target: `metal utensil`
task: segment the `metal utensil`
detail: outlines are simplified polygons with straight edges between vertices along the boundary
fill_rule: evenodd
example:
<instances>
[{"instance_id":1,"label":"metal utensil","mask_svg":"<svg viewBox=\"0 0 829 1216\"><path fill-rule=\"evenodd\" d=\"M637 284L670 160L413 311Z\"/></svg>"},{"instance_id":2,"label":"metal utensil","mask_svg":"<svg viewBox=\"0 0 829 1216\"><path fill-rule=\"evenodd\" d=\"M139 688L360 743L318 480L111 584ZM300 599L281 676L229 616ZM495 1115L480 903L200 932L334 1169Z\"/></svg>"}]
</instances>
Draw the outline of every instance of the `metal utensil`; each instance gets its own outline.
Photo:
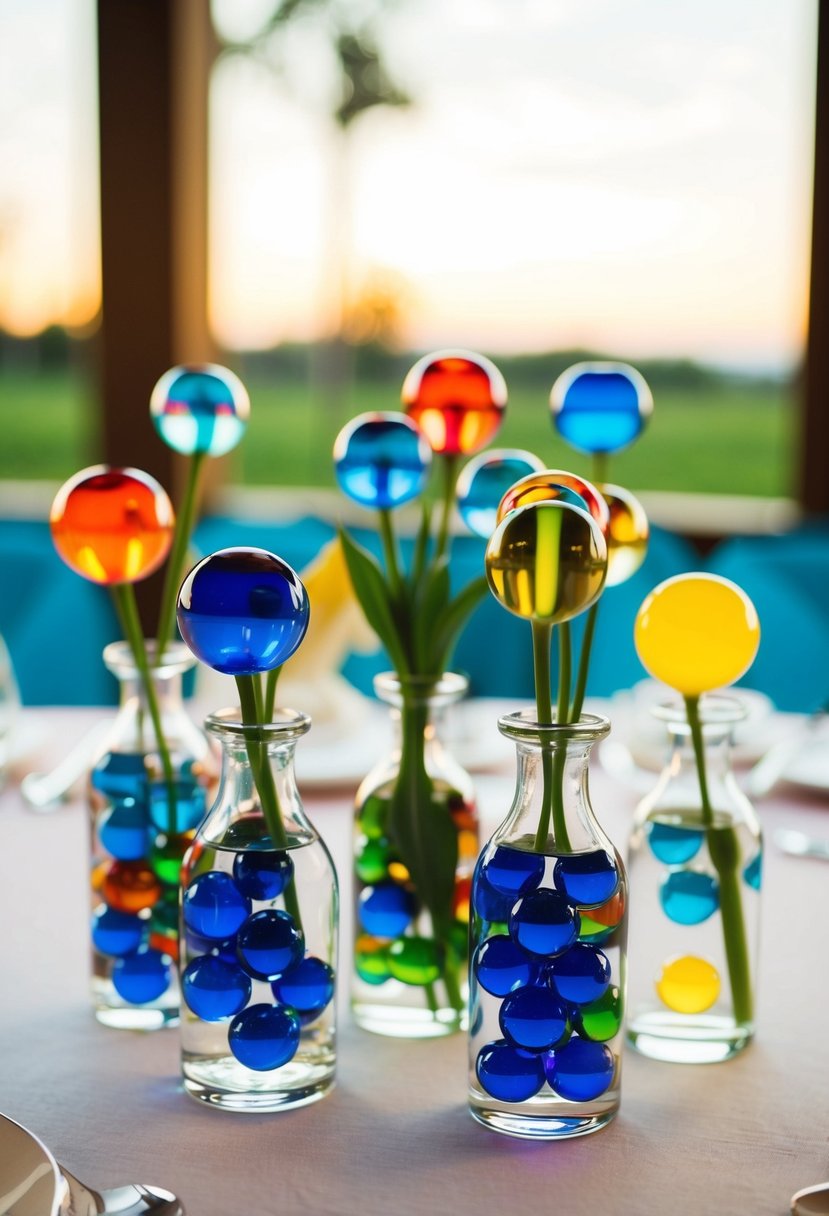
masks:
<instances>
[{"instance_id":1,"label":"metal utensil","mask_svg":"<svg viewBox=\"0 0 829 1216\"><path fill-rule=\"evenodd\" d=\"M175 1195L159 1188L135 1184L96 1192L78 1180L60 1164L59 1169L66 1188L59 1210L60 1216L142 1216L146 1213L153 1213L157 1216L185 1216L185 1209Z\"/></svg>"},{"instance_id":2,"label":"metal utensil","mask_svg":"<svg viewBox=\"0 0 829 1216\"><path fill-rule=\"evenodd\" d=\"M792 829L776 829L773 838L776 845L781 851L790 855L802 857L812 857L829 861L829 840L810 836L798 830Z\"/></svg>"},{"instance_id":3,"label":"metal utensil","mask_svg":"<svg viewBox=\"0 0 829 1216\"><path fill-rule=\"evenodd\" d=\"M791 1197L791 1212L796 1216L829 1216L829 1183L824 1183L799 1190Z\"/></svg>"},{"instance_id":4,"label":"metal utensil","mask_svg":"<svg viewBox=\"0 0 829 1216\"><path fill-rule=\"evenodd\" d=\"M105 721L96 724L79 742L73 749L50 773L31 772L22 779L20 787L25 800L34 810L45 811L53 809L66 799L75 783L89 768L105 735L110 730L111 722Z\"/></svg>"},{"instance_id":5,"label":"metal utensil","mask_svg":"<svg viewBox=\"0 0 829 1216\"><path fill-rule=\"evenodd\" d=\"M768 793L783 776L790 763L800 751L810 740L827 715L828 707L825 703L812 713L788 735L775 744L753 767L747 775L746 788L751 797L760 797Z\"/></svg>"}]
</instances>

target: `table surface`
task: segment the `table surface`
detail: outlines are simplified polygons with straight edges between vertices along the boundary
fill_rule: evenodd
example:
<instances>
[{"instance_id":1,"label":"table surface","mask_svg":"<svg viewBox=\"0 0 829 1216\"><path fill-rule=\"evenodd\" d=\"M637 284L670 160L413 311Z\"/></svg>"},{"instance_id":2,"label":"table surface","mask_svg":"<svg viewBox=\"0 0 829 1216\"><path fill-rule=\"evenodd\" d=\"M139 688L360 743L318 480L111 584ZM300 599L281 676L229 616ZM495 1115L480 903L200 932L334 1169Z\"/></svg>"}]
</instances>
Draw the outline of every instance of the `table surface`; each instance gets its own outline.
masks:
<instances>
[{"instance_id":1,"label":"table surface","mask_svg":"<svg viewBox=\"0 0 829 1216\"><path fill-rule=\"evenodd\" d=\"M690 1216L784 1216L794 1190L829 1178L829 869L823 862L785 857L770 842L770 832L782 824L829 837L828 796L783 786L757 806L767 836L757 1038L740 1057L715 1066L678 1066L650 1061L625 1048L621 1114L597 1135L550 1144L521 1141L491 1133L473 1121L466 1108L466 1043L463 1035L425 1043L375 1037L352 1026L343 1001L337 1087L323 1101L298 1111L265 1116L234 1115L202 1107L182 1093L176 1030L142 1034L104 1029L93 1018L88 993L86 816L80 798L49 814L28 811L13 780L0 796L4 843L0 855L0 896L3 921L0 1016L0 1109L38 1134L67 1168L95 1188L136 1180L175 1190L190 1216L350 1216L546 1212ZM305 792L306 808L337 859L342 889L341 947L350 941L351 790ZM29 718L43 730L32 766L55 764L96 718L96 711L42 710ZM593 805L612 839L624 843L638 795L595 765L590 773ZM485 835L502 819L511 801L513 778L510 765L476 778Z\"/></svg>"}]
</instances>

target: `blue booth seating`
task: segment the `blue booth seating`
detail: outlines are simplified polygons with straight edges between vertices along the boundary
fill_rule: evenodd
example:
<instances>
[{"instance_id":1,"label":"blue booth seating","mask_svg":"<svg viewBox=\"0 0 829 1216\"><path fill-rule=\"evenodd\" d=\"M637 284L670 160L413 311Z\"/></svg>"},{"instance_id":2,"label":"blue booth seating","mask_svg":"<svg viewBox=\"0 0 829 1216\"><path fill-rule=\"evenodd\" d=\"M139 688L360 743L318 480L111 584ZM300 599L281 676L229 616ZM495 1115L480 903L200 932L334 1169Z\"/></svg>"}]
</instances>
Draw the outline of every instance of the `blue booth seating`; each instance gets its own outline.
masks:
<instances>
[{"instance_id":1,"label":"blue booth seating","mask_svg":"<svg viewBox=\"0 0 829 1216\"><path fill-rule=\"evenodd\" d=\"M37 521L0 521L0 559L4 573L4 592L0 599L0 632L8 644L24 704L112 704L117 697L116 684L101 662L101 648L121 633L108 592L68 570L55 554L47 523ZM695 567L695 553L682 539L655 528L645 565L627 584L607 590L600 606L588 693L603 696L633 684L645 674L632 646L633 619L646 592L664 577ZM473 695L531 698L534 690L530 631L527 623L509 614L488 594L473 614L457 645L453 667L468 674ZM194 549L201 554L240 543L274 550L300 572L336 533L333 523L310 516L285 525L215 516L201 520L194 537ZM464 536L453 541L451 574L455 589L483 572L484 541ZM389 667L387 656L382 652L350 655L342 671L362 692L371 693L373 675ZM355 538L378 554L380 544L372 531L354 529ZM574 622L574 637L578 643L584 622Z\"/></svg>"}]
</instances>

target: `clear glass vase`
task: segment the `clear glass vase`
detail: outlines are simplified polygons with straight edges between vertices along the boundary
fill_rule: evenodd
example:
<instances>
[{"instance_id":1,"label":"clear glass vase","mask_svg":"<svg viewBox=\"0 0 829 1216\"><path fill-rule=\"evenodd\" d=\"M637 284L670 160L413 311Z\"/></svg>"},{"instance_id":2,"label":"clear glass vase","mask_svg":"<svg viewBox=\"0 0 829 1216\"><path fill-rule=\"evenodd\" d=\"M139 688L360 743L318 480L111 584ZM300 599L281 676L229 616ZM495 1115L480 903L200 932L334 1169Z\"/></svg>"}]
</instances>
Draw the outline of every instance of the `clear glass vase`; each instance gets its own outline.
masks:
<instances>
[{"instance_id":1,"label":"clear glass vase","mask_svg":"<svg viewBox=\"0 0 829 1216\"><path fill-rule=\"evenodd\" d=\"M395 737L392 753L364 778L356 796L355 835L356 906L352 1008L355 1021L366 1030L395 1037L428 1038L450 1034L465 1025L469 903L472 872L478 849L478 820L472 779L442 745L439 735L441 712L464 696L469 682L460 675L448 672L438 679L414 678L403 680L388 672L374 679L377 695L390 706Z\"/></svg>"},{"instance_id":2,"label":"clear glass vase","mask_svg":"<svg viewBox=\"0 0 829 1216\"><path fill-rule=\"evenodd\" d=\"M699 700L709 812L704 811L697 765L688 722L683 705L660 706L654 711L666 724L669 740L669 759L654 788L637 809L628 852L632 891L630 981L628 1039L639 1052L657 1059L688 1064L724 1061L744 1048L753 1036L762 862L762 835L754 810L737 783L731 765L732 733L746 712L737 698L710 695Z\"/></svg>"},{"instance_id":3,"label":"clear glass vase","mask_svg":"<svg viewBox=\"0 0 829 1216\"><path fill-rule=\"evenodd\" d=\"M324 843L306 817L293 774L296 742L310 728L310 718L290 710L278 711L275 721L263 727L243 727L236 709L208 716L206 728L222 745L222 771L217 798L185 858L183 869L180 972L182 989L181 1054L184 1089L199 1101L227 1110L258 1113L299 1107L322 1098L334 1084L335 1062L338 889L333 862Z\"/></svg>"},{"instance_id":4,"label":"clear glass vase","mask_svg":"<svg viewBox=\"0 0 829 1216\"><path fill-rule=\"evenodd\" d=\"M97 1020L115 1028L152 1030L178 1020L179 996L175 964L178 948L178 898L181 861L199 822L203 819L217 770L206 735L190 718L182 699L182 677L196 662L189 650L181 643L168 644L162 662L155 661L155 642L147 641L150 672L174 775L172 783L166 778L147 701L131 649L126 642L111 643L103 652L104 663L119 682L120 705L105 744L91 770L89 786L91 852L92 956L92 990Z\"/></svg>"},{"instance_id":5,"label":"clear glass vase","mask_svg":"<svg viewBox=\"0 0 829 1216\"><path fill-rule=\"evenodd\" d=\"M517 779L514 801L506 818L483 850L476 866L472 891L469 1054L469 1103L474 1118L495 1131L531 1139L563 1138L594 1132L612 1120L619 1107L622 1033L624 1010L627 882L622 858L596 821L588 792L588 768L591 748L610 731L607 719L584 714L577 724L540 725L525 711L500 718L499 730L517 746Z\"/></svg>"}]
</instances>

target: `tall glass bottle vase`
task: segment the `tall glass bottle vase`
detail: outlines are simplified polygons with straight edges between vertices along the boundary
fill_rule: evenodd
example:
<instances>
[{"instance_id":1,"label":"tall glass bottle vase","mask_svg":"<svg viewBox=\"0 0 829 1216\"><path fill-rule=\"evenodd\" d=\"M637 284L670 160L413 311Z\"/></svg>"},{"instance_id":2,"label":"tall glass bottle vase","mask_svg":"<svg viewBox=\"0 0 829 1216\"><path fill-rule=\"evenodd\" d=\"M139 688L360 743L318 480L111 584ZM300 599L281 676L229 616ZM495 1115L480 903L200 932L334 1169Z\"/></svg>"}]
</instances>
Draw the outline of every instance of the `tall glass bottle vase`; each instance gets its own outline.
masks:
<instances>
[{"instance_id":1,"label":"tall glass bottle vase","mask_svg":"<svg viewBox=\"0 0 829 1216\"><path fill-rule=\"evenodd\" d=\"M699 777L688 723L683 706L663 706L654 711L666 723L669 739L669 759L653 790L638 806L628 855L632 886L631 921L632 933L629 1041L644 1055L674 1062L703 1063L725 1060L749 1044L754 1028L754 1000L759 931L762 841L759 823L730 766L733 729L746 714L737 698L711 695L700 700L709 815L703 809Z\"/></svg>"},{"instance_id":2,"label":"tall glass bottle vase","mask_svg":"<svg viewBox=\"0 0 829 1216\"><path fill-rule=\"evenodd\" d=\"M509 814L480 854L473 881L470 977L469 1098L472 1116L493 1130L525 1138L548 1139L579 1135L598 1130L613 1118L620 1104L621 1030L624 1012L627 880L621 857L598 823L589 798L588 767L591 748L610 731L607 719L586 714L575 724L540 725L530 713L514 713L499 719L499 730L517 746L517 783Z\"/></svg>"},{"instance_id":3,"label":"tall glass bottle vase","mask_svg":"<svg viewBox=\"0 0 829 1216\"><path fill-rule=\"evenodd\" d=\"M221 782L216 800L186 856L182 873L181 1042L184 1087L194 1098L223 1109L258 1113L297 1107L321 1099L334 1084L335 1053L338 892L334 866L326 846L305 815L293 774L296 742L310 727L309 717L286 710L265 727L242 726L237 711L229 710L209 716L205 725L222 746Z\"/></svg>"},{"instance_id":4,"label":"tall glass bottle vase","mask_svg":"<svg viewBox=\"0 0 829 1216\"><path fill-rule=\"evenodd\" d=\"M460 675L448 673L437 679L378 676L374 682L378 696L391 707L395 739L392 753L365 778L356 795L355 842L356 896L355 923L355 962L352 998L354 1019L365 1029L392 1036L420 1038L441 1036L460 1029L465 1021L470 880L478 848L478 825L474 791L470 777L440 743L441 713L464 696L469 683Z\"/></svg>"},{"instance_id":5,"label":"tall glass bottle vase","mask_svg":"<svg viewBox=\"0 0 829 1216\"><path fill-rule=\"evenodd\" d=\"M153 642L147 642L150 670L173 772L172 783L165 774L144 690L128 643L118 641L104 648L104 662L119 682L120 705L107 741L90 774L92 946L92 991L98 1021L117 1028L152 1030L178 1019L179 997L175 966L178 947L178 892L181 861L198 824L204 816L216 768L205 733L192 722L182 700L182 677L196 662L188 649L178 642L167 646L162 662L156 662Z\"/></svg>"}]
</instances>

